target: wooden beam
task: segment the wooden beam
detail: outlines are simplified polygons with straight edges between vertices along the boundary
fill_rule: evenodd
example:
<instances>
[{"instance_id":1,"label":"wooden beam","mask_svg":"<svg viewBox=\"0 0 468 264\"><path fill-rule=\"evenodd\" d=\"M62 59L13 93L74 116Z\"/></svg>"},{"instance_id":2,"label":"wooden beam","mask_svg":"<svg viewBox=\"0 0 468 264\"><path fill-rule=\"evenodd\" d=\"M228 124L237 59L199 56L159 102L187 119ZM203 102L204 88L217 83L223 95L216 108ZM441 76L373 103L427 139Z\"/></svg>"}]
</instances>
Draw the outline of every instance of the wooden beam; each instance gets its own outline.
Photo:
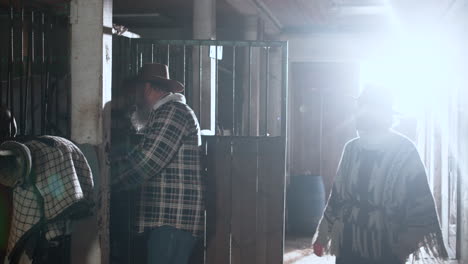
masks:
<instances>
[{"instance_id":1,"label":"wooden beam","mask_svg":"<svg viewBox=\"0 0 468 264\"><path fill-rule=\"evenodd\" d=\"M283 257L285 194L285 137L205 137L207 154L204 163L207 169L207 228L206 232L207 242L207 264L229 263L236 264L259 264L282 263Z\"/></svg>"},{"instance_id":2,"label":"wooden beam","mask_svg":"<svg viewBox=\"0 0 468 264\"><path fill-rule=\"evenodd\" d=\"M240 13L245 16L258 16L265 21L265 30L267 34L272 35L280 33L283 27L283 26L279 20L276 16L268 7L262 0L247 0L249 1L241 0L226 0L227 3Z\"/></svg>"},{"instance_id":3,"label":"wooden beam","mask_svg":"<svg viewBox=\"0 0 468 264\"><path fill-rule=\"evenodd\" d=\"M256 201L257 195L257 160L258 142L252 137L239 138L233 141L232 180L232 194L233 198L232 203L232 257L231 264L256 264L256 246L257 238L256 231L257 205Z\"/></svg>"},{"instance_id":4,"label":"wooden beam","mask_svg":"<svg viewBox=\"0 0 468 264\"><path fill-rule=\"evenodd\" d=\"M285 158L285 142L283 137L265 137L258 140L258 181L257 204L257 264L282 263L283 258L284 242L285 196L285 181L286 177Z\"/></svg>"}]
</instances>

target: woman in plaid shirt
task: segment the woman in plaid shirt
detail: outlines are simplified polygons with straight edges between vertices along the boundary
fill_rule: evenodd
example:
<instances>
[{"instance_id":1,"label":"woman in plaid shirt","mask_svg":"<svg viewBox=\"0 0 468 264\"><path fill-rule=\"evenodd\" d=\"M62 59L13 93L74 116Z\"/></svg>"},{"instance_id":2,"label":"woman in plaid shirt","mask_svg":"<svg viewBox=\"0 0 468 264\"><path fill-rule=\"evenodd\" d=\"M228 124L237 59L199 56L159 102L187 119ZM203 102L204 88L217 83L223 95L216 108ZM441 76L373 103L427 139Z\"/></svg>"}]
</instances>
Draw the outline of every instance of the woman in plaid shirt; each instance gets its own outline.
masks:
<instances>
[{"instance_id":1,"label":"woman in plaid shirt","mask_svg":"<svg viewBox=\"0 0 468 264\"><path fill-rule=\"evenodd\" d=\"M136 223L138 232L149 232L148 249L148 264L186 264L198 237L203 236L204 226L204 201L203 194L204 190L200 164L200 149L201 141L199 124L195 115L191 108L186 104L184 95L180 94L184 89L183 85L176 81L169 79L168 69L166 65L158 64L146 64L134 82L137 90L137 104L139 108L146 108L149 113L147 124L142 131L143 136L138 145L125 157L114 160L113 169L117 168L117 173L112 181L114 193L131 188L140 188Z\"/></svg>"}]
</instances>

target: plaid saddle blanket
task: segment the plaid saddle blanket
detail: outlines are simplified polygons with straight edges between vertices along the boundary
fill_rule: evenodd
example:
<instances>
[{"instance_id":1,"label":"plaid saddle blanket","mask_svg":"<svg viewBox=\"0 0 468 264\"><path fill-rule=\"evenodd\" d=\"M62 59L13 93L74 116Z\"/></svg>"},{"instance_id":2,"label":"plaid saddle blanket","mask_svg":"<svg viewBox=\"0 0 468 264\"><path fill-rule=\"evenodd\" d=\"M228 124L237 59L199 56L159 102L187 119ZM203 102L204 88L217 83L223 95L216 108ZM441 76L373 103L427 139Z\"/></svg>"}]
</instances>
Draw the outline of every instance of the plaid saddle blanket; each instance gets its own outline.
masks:
<instances>
[{"instance_id":1,"label":"plaid saddle blanket","mask_svg":"<svg viewBox=\"0 0 468 264\"><path fill-rule=\"evenodd\" d=\"M22 249L29 236L37 231L42 232L49 241L65 233L66 223L90 213L93 205L93 178L91 170L85 157L78 147L70 141L60 137L50 136L43 136L23 143L31 151L32 161L32 167L30 175L20 184L13 188L13 211L12 222L8 244L8 253L11 257L14 252Z\"/></svg>"}]
</instances>

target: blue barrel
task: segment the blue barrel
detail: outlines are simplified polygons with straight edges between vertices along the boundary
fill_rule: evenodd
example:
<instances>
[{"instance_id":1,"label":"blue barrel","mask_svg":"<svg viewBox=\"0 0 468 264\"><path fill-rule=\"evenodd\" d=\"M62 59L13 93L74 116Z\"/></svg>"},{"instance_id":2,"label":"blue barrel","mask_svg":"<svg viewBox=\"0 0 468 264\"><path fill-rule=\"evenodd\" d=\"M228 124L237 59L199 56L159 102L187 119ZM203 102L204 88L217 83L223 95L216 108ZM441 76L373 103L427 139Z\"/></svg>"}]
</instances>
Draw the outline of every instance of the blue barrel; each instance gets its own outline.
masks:
<instances>
[{"instance_id":1,"label":"blue barrel","mask_svg":"<svg viewBox=\"0 0 468 264\"><path fill-rule=\"evenodd\" d=\"M321 176L307 175L293 175L290 179L290 184L287 190L287 230L289 234L300 235L313 235L322 215L326 201L324 184Z\"/></svg>"}]
</instances>

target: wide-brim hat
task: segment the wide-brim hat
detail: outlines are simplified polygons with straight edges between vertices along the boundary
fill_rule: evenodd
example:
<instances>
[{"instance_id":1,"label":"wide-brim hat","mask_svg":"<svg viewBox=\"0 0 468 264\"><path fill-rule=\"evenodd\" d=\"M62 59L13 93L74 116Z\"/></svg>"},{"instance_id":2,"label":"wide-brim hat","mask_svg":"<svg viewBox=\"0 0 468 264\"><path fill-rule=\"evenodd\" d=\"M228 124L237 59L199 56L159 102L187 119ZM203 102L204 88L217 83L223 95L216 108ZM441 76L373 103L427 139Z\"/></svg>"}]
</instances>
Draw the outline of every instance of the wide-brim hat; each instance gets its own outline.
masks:
<instances>
[{"instance_id":1,"label":"wide-brim hat","mask_svg":"<svg viewBox=\"0 0 468 264\"><path fill-rule=\"evenodd\" d=\"M393 93L386 87L373 84L370 84L365 87L357 97L353 98L360 104L372 105L380 109L391 112L394 115L401 115L401 113L395 110L395 98Z\"/></svg>"},{"instance_id":2,"label":"wide-brim hat","mask_svg":"<svg viewBox=\"0 0 468 264\"><path fill-rule=\"evenodd\" d=\"M133 81L142 82L149 82L157 86L163 90L170 92L178 93L183 92L185 88L183 84L175 80L171 80L169 76L169 70L167 65L158 63L147 63L149 64L144 64L136 78L133 79Z\"/></svg>"},{"instance_id":3,"label":"wide-brim hat","mask_svg":"<svg viewBox=\"0 0 468 264\"><path fill-rule=\"evenodd\" d=\"M6 141L0 145L0 159L5 159L16 164L11 164L12 170L5 170L0 167L0 183L4 185L9 187L13 187L26 181L31 173L32 165L32 157L29 148L25 145L15 141Z\"/></svg>"}]
</instances>

